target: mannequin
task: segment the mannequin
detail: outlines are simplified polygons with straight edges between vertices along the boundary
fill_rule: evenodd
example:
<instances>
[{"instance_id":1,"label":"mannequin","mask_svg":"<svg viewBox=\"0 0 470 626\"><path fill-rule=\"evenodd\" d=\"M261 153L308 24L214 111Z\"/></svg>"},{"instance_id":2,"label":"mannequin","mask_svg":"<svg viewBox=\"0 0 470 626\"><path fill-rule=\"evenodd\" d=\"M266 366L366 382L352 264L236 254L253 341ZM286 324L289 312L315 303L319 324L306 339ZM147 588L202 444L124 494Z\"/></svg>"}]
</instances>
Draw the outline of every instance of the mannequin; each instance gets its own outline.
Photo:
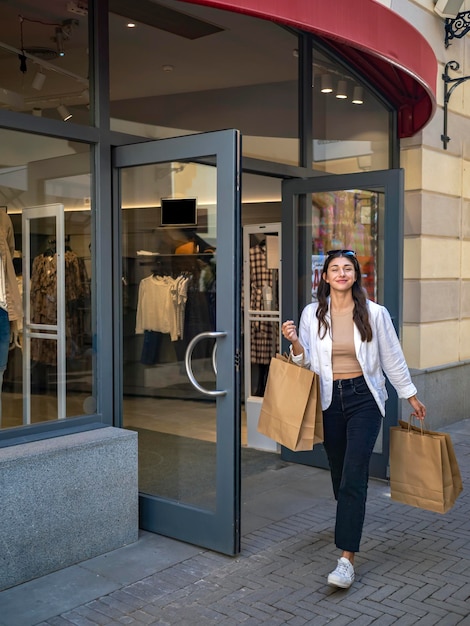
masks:
<instances>
[{"instance_id":1,"label":"mannequin","mask_svg":"<svg viewBox=\"0 0 470 626\"><path fill-rule=\"evenodd\" d=\"M18 322L22 317L22 303L12 259L14 252L14 235L12 221L5 211L0 211L0 392L3 384L3 377L7 366L10 343L19 344L18 337ZM1 400L0 402L0 420L1 418Z\"/></svg>"}]
</instances>

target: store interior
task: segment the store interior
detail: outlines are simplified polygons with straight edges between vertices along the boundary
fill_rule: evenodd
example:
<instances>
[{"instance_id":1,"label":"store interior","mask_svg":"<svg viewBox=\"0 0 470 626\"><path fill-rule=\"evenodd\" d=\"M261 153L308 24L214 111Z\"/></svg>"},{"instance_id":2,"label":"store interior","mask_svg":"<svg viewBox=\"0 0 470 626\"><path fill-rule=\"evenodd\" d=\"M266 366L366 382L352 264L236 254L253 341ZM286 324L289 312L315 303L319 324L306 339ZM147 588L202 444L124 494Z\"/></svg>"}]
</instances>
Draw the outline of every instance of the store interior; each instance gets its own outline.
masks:
<instances>
[{"instance_id":1,"label":"store interior","mask_svg":"<svg viewBox=\"0 0 470 626\"><path fill-rule=\"evenodd\" d=\"M165 163L122 173L122 199L119 215L121 258L122 358L122 414L116 416L116 425L139 430L141 487L173 499L186 498L196 472L188 460L197 443L212 445L198 450L199 463L207 460L209 480L215 480L216 400L200 393L189 380L184 356L197 333L214 330L217 280L231 280L217 275L217 252L222 245L216 229L216 187L213 167L184 163ZM265 160L282 168L299 165L299 40L296 33L267 20L172 0L128 3L111 1L109 18L110 129L129 135L129 144L139 137L155 140L236 127L242 135L243 159ZM95 292L93 271L101 252L94 247L95 219L100 207L93 206L92 154L88 144L48 136L1 130L3 163L0 169L0 204L11 219L14 236L12 260L25 311L29 306L31 323L48 327L33 328L28 339L20 327L11 340L2 389L1 429L96 413L100 408L96 392ZM1 107L66 124L94 125L90 95L87 13L76 14L77 2L3 2L0 27ZM240 286L242 303L241 441L245 455L268 449L252 432L266 383L270 358L279 348L282 259L268 260L266 234L281 243L281 178L242 172L243 281ZM321 49L314 48L312 70L313 123L312 174L356 172L388 168L389 114L379 99L360 79ZM360 246L366 257L375 257L366 237L373 237L374 218L356 199L334 196L312 199L312 278L326 248ZM62 206L64 293L60 297L57 279L57 223L47 218L36 219L32 232L25 233L25 217L35 206ZM215 342L206 339L194 348L191 361L194 377L209 391L215 388ZM147 297L157 285L172 295L166 303L171 308L171 324L150 326L140 299L142 283ZM167 220L161 200L192 201L183 219ZM146 6L145 18L132 24L129 19L142 3ZM181 475L170 494L163 490L170 474ZM255 266L254 248L264 257L266 268ZM201 36L191 37L184 28L205 30ZM355 233L363 233L363 243L358 242ZM158 473L163 477L158 485L153 480ZM165 480L162 467L170 468ZM278 451L274 441L268 450Z\"/></svg>"}]
</instances>

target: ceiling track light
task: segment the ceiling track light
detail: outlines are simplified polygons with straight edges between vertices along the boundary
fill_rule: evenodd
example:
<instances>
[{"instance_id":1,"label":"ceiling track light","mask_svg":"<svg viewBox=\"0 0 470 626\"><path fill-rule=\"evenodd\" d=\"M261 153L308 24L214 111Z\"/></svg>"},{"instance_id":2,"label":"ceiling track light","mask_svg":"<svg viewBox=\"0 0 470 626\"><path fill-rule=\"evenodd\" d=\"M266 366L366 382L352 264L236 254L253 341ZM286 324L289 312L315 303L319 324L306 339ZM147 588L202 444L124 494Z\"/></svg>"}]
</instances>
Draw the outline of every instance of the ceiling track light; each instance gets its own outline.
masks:
<instances>
[{"instance_id":1,"label":"ceiling track light","mask_svg":"<svg viewBox=\"0 0 470 626\"><path fill-rule=\"evenodd\" d=\"M64 52L63 42L64 38L63 31L61 27L57 27L55 30L55 39L57 48L57 52L60 57L66 56L65 55L65 50Z\"/></svg>"},{"instance_id":2,"label":"ceiling track light","mask_svg":"<svg viewBox=\"0 0 470 626\"><path fill-rule=\"evenodd\" d=\"M9 45L0 41L0 49L6 50L18 55L18 57L24 64L25 71L27 70L26 65L26 60L30 60L40 67L52 72L71 78L81 84L88 86L88 79L71 72L38 57L27 50L22 50ZM24 56L24 59L20 58Z\"/></svg>"},{"instance_id":3,"label":"ceiling track light","mask_svg":"<svg viewBox=\"0 0 470 626\"><path fill-rule=\"evenodd\" d=\"M46 76L41 70L37 71L33 79L32 84L32 88L39 91L43 88L46 77Z\"/></svg>"},{"instance_id":4,"label":"ceiling track light","mask_svg":"<svg viewBox=\"0 0 470 626\"><path fill-rule=\"evenodd\" d=\"M57 110L59 114L64 122L67 121L72 118L72 115L65 106L61 104L57 108Z\"/></svg>"},{"instance_id":5,"label":"ceiling track light","mask_svg":"<svg viewBox=\"0 0 470 626\"><path fill-rule=\"evenodd\" d=\"M364 103L363 94L363 87L355 85L353 92L352 104L361 105Z\"/></svg>"},{"instance_id":6,"label":"ceiling track light","mask_svg":"<svg viewBox=\"0 0 470 626\"><path fill-rule=\"evenodd\" d=\"M331 93L333 90L332 80L331 76L327 74L323 74L321 77L321 92L324 93Z\"/></svg>"},{"instance_id":7,"label":"ceiling track light","mask_svg":"<svg viewBox=\"0 0 470 626\"><path fill-rule=\"evenodd\" d=\"M344 80L339 80L337 85L336 98L341 99L347 99L347 82Z\"/></svg>"}]
</instances>

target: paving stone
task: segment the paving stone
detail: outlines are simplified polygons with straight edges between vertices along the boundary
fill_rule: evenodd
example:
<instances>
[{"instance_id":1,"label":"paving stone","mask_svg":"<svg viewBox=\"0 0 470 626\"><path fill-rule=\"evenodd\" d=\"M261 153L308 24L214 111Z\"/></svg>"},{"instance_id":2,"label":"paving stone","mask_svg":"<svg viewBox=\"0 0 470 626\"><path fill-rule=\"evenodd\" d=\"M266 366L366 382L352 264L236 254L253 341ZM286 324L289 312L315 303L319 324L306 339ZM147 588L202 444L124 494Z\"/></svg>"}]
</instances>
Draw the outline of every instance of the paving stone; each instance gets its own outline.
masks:
<instances>
[{"instance_id":1,"label":"paving stone","mask_svg":"<svg viewBox=\"0 0 470 626\"><path fill-rule=\"evenodd\" d=\"M203 550L142 579L86 604L39 622L20 622L26 626L79 626L121 624L168 626L254 625L373 626L435 626L470 626L470 514L470 495L465 490L452 510L442 515L395 503L386 496L390 488L381 481L371 480L363 543L356 559L356 581L350 590L338 590L326 585L326 577L338 557L333 538L335 504L333 498L315 496L315 476L325 478L321 470L292 465L262 478L268 492L282 501L282 488L289 494L289 481L312 476L312 505L276 521L266 520L266 525L243 537L241 554L234 558ZM456 449L464 481L470 478L470 419L459 425L462 432Z\"/></svg>"}]
</instances>

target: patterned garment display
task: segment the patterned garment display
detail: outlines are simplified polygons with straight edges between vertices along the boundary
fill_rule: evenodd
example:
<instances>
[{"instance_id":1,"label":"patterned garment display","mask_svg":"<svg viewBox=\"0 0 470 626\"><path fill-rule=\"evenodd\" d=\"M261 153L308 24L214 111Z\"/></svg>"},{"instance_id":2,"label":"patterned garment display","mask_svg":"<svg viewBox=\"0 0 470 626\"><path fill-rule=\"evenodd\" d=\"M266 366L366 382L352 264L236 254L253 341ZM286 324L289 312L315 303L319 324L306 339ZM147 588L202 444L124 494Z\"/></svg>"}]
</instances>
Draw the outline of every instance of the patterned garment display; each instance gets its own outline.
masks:
<instances>
[{"instance_id":1,"label":"patterned garment display","mask_svg":"<svg viewBox=\"0 0 470 626\"><path fill-rule=\"evenodd\" d=\"M265 246L258 244L250 248L249 254L250 260L250 309L257 311L264 310L263 295L263 286L268 286L273 287L272 278L272 271L267 268L267 255ZM256 321L251 323L251 362L261 364L269 364L272 357L277 349L273 344L276 339L273 334L273 326L272 322Z\"/></svg>"},{"instance_id":2,"label":"patterned garment display","mask_svg":"<svg viewBox=\"0 0 470 626\"><path fill-rule=\"evenodd\" d=\"M88 277L84 261L72 251L66 251L65 256L65 291L66 313L66 357L71 358L79 356L83 351L85 331L85 311L84 302L89 296L89 286ZM57 255L47 255L39 254L33 261L31 277L31 323L57 325ZM31 360L50 365L57 365L57 340L31 338Z\"/></svg>"}]
</instances>

